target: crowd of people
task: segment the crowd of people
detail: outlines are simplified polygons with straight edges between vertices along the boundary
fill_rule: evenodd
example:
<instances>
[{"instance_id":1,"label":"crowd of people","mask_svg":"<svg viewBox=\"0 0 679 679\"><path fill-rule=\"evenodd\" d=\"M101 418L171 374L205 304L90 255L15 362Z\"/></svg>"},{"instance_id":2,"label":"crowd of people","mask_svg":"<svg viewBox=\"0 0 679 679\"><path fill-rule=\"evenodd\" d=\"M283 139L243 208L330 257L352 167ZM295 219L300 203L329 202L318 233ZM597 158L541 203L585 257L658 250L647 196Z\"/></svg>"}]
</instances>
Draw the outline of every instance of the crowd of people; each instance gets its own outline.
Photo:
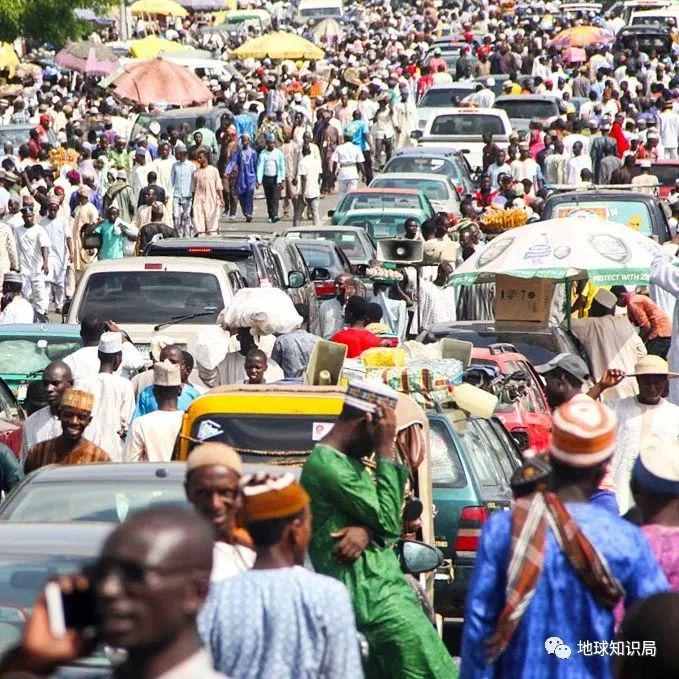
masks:
<instances>
[{"instance_id":1,"label":"crowd of people","mask_svg":"<svg viewBox=\"0 0 679 679\"><path fill-rule=\"evenodd\" d=\"M154 120L133 137L120 122L160 110L117 100L97 81L44 65L21 74L21 94L0 101L0 125L26 126L23 143L5 142L0 158L0 275L4 276L0 324L44 322L73 296L78 279L92 261L141 256L155 238L216 236L228 222L264 220L321 225L320 199L341 197L373 178L419 127L417 103L431 87L475 79L474 92L455 104L463 108L491 108L496 100L495 77L505 94L553 96L560 115L509 135L507 146L485 133L477 189L460 196L460 214L404 221L402 238L420 241L433 266L400 267L390 283L376 275L371 291L351 273L337 276L334 296L321 304L318 335L308 328L308 310L298 307L302 323L265 343L247 327L229 328L235 339L217 363L204 364L170 337L155 336L148 357L114 321L88 316L81 321L82 348L48 365L27 398L21 459L0 446L0 488L7 492L30 472L51 464L173 461L186 409L209 388L235 384L261 385L302 378L320 338L345 346L349 361L371 348L396 345L441 322L494 319L494 284L455 289L450 283L455 268L487 246L481 217L487 210L518 209L537 220L551 190L601 185L630 187L656 197L659 182L651 163L679 158L679 66L671 53L601 43L586 47L575 63L549 41L563 29L590 24L615 32L622 19L560 14L465 0L438 5L427 0L410 5L367 3L348 8L339 34L323 38L324 60L236 60L232 78L206 79L219 113L215 130L205 117L164 129ZM679 608L678 509L679 372L677 242L670 241L652 263L649 291L580 283L558 290L550 316L565 321L590 361L566 352L537 367L554 417L548 453L526 456L512 479L512 511L494 512L483 527L466 606L460 662L450 656L393 547L407 532L402 514L409 471L399 451L408 446L405 429L427 425L415 417L401 429L391 389L351 381L339 420L308 456L297 481L292 473L245 475L239 453L220 442L194 446L186 462L185 491L190 507L140 510L111 533L91 571L57 579L61 592L91 591L96 599L96 635L70 630L59 638L49 624L45 597L37 599L19 644L0 660L1 677L43 676L86 655L100 642L126 651L113 676L138 679L297 678L436 679L498 677L668 678L679 675L679 657L672 643ZM198 13L180 21L136 21L134 36L158 35L222 55L254 34L252 27L227 37L200 29L211 22ZM463 44L454 67L449 66L435 40L450 35ZM293 28L278 3L270 8L274 25L313 38L311 25ZM667 197L675 238L679 204L679 179ZM98 42L118 38L114 27L90 37Z\"/></svg>"}]
</instances>

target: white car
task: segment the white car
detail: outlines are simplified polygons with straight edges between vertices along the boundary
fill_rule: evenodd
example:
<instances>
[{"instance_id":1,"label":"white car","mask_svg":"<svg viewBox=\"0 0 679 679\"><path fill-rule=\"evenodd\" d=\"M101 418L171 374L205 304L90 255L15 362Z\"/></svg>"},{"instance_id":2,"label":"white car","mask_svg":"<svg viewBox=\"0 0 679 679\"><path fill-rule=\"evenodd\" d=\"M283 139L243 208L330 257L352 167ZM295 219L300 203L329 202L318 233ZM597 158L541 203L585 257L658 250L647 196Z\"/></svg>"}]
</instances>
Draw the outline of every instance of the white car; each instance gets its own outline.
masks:
<instances>
[{"instance_id":1,"label":"white car","mask_svg":"<svg viewBox=\"0 0 679 679\"><path fill-rule=\"evenodd\" d=\"M246 284L236 265L230 262L192 257L151 257L133 257L96 262L88 266L79 283L68 311L68 323L79 324L85 316L115 321L130 337L135 346L143 352L147 352L153 335L157 332L170 336L179 344L188 346L198 333L216 324L217 316L231 301L236 290Z\"/></svg>"},{"instance_id":2,"label":"white car","mask_svg":"<svg viewBox=\"0 0 679 679\"><path fill-rule=\"evenodd\" d=\"M504 110L493 108L451 108L442 110L439 114L431 117L423 130L414 130L410 136L417 141L418 145L429 148L452 147L465 152L472 168L482 167L483 134L491 134L494 143L501 148L507 148L512 128L508 115Z\"/></svg>"},{"instance_id":3,"label":"white car","mask_svg":"<svg viewBox=\"0 0 679 679\"><path fill-rule=\"evenodd\" d=\"M458 193L448 176L441 174L419 173L389 173L376 176L370 184L370 188L380 188L413 189L426 195L436 211L456 215L460 214Z\"/></svg>"},{"instance_id":4,"label":"white car","mask_svg":"<svg viewBox=\"0 0 679 679\"><path fill-rule=\"evenodd\" d=\"M434 85L425 92L418 102L417 107L417 111L418 129L424 129L428 120L434 115L440 113L445 109L458 106L464 98L475 92L476 83L473 81L460 81L448 84L438 85Z\"/></svg>"}]
</instances>

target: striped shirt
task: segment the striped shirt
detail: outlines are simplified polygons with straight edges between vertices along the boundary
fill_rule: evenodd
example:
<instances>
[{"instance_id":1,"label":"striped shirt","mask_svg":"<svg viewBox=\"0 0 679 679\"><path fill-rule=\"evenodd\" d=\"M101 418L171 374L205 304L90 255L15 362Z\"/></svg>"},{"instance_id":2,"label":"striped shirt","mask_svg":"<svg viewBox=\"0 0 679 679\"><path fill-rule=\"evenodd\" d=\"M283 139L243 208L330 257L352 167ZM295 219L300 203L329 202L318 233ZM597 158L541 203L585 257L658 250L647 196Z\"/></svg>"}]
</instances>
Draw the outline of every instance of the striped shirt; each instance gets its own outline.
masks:
<instances>
[{"instance_id":1,"label":"striped shirt","mask_svg":"<svg viewBox=\"0 0 679 679\"><path fill-rule=\"evenodd\" d=\"M27 474L43 466L51 464L86 464L111 461L107 453L89 440L82 438L74 448L67 452L62 451L62 437L56 437L37 444L30 449L24 463L24 472Z\"/></svg>"}]
</instances>

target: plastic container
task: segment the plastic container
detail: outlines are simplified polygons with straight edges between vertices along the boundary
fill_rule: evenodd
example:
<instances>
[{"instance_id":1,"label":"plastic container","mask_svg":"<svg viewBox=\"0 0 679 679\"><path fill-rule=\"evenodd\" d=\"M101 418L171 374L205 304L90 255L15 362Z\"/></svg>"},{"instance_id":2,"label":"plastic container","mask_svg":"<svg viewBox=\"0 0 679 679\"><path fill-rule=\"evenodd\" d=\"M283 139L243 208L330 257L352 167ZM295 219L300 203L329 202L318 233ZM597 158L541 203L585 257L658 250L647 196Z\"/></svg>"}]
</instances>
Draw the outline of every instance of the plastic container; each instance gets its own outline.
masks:
<instances>
[{"instance_id":1,"label":"plastic container","mask_svg":"<svg viewBox=\"0 0 679 679\"><path fill-rule=\"evenodd\" d=\"M498 400L496 396L465 382L454 386L452 393L453 398L459 408L468 412L473 416L482 417L486 418L492 416L495 410Z\"/></svg>"}]
</instances>

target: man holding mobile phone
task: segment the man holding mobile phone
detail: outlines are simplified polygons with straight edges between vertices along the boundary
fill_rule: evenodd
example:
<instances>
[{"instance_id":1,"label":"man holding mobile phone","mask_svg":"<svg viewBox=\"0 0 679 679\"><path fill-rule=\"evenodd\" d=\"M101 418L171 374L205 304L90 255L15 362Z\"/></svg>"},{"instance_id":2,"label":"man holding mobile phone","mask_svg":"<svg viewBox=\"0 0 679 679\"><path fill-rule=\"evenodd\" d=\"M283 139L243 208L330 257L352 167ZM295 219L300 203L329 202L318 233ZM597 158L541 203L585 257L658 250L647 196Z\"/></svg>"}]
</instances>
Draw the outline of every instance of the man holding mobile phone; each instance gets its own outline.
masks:
<instances>
[{"instance_id":1,"label":"man holding mobile phone","mask_svg":"<svg viewBox=\"0 0 679 679\"><path fill-rule=\"evenodd\" d=\"M85 594L90 589L95 601L93 625L84 629L75 629L64 619L65 634L59 637L54 634L50 621L54 616L43 595L39 598L25 627L21 644L9 652L0 663L0 677L11 676L12 672L28 672L36 676L48 676L58 668L92 653L97 643L102 642L127 651L127 658L113 673L114 679L225 679L224 675L214 671L209 655L202 645L196 629L196 617L207 595L212 564L213 531L210 525L191 509L165 506L140 511L118 527L107 539L99 559L89 575L62 576L57 582L67 611L76 593Z\"/></svg>"}]
</instances>

